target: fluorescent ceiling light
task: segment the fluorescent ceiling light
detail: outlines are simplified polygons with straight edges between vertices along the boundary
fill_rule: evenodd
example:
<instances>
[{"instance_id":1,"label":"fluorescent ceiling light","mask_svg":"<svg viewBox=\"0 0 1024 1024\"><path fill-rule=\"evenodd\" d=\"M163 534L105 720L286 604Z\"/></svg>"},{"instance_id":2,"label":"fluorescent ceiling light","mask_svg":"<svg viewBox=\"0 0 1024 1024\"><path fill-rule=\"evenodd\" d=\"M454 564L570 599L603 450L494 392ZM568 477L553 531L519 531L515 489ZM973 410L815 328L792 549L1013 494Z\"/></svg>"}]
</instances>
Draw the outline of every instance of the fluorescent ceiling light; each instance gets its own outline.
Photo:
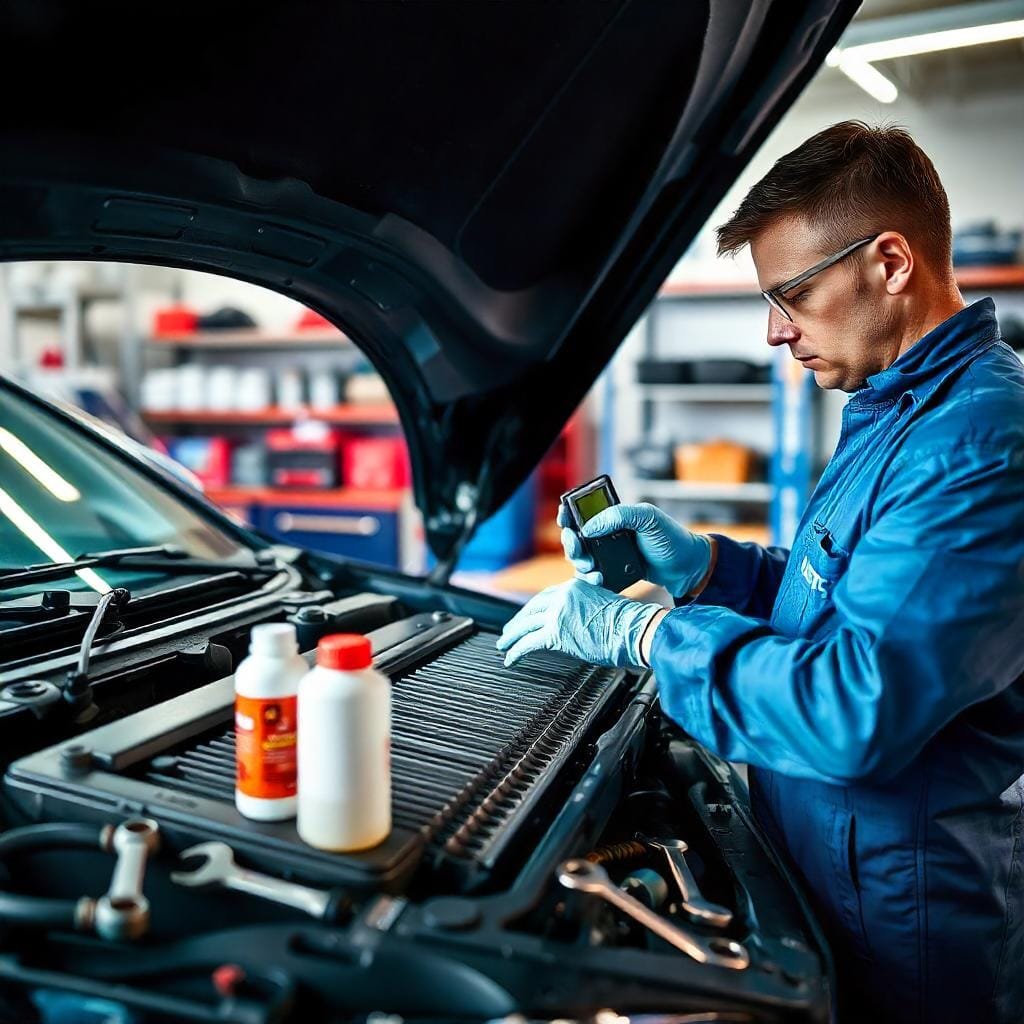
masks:
<instances>
[{"instance_id":1,"label":"fluorescent ceiling light","mask_svg":"<svg viewBox=\"0 0 1024 1024\"><path fill-rule=\"evenodd\" d=\"M880 102L891 103L898 95L896 85L872 66L875 62L988 43L1024 38L1024 2L1020 0L988 0L988 2L966 3L855 23L848 29L841 44L828 55L825 63L842 71L853 81Z\"/></svg>"},{"instance_id":2,"label":"fluorescent ceiling light","mask_svg":"<svg viewBox=\"0 0 1024 1024\"><path fill-rule=\"evenodd\" d=\"M1024 19L963 27L859 44L840 49L840 54L868 62L872 62L956 48L1015 39L1024 37Z\"/></svg>"},{"instance_id":3,"label":"fluorescent ceiling light","mask_svg":"<svg viewBox=\"0 0 1024 1024\"><path fill-rule=\"evenodd\" d=\"M5 428L0 428L0 447L12 458L16 461L57 499L66 502L78 501L81 496L79 491L56 471L19 438Z\"/></svg>"},{"instance_id":4,"label":"fluorescent ceiling light","mask_svg":"<svg viewBox=\"0 0 1024 1024\"><path fill-rule=\"evenodd\" d=\"M887 104L894 102L898 96L898 90L894 83L871 65L862 60L849 56L848 52L832 50L825 61L829 66L836 67L855 83L879 102Z\"/></svg>"},{"instance_id":5,"label":"fluorescent ceiling light","mask_svg":"<svg viewBox=\"0 0 1024 1024\"><path fill-rule=\"evenodd\" d=\"M20 532L53 561L60 562L72 560L70 554L23 508L4 490L0 488L0 510ZM112 588L91 569L82 569L76 573L87 585L101 594L109 592Z\"/></svg>"}]
</instances>

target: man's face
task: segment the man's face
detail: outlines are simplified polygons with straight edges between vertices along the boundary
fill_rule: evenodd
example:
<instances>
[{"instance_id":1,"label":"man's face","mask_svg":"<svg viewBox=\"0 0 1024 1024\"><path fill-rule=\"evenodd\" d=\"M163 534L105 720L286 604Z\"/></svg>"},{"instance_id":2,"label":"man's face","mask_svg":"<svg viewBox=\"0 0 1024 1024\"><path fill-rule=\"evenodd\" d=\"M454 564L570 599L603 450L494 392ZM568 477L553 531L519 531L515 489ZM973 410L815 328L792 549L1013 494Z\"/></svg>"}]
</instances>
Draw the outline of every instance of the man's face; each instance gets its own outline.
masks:
<instances>
[{"instance_id":1,"label":"man's face","mask_svg":"<svg viewBox=\"0 0 1024 1024\"><path fill-rule=\"evenodd\" d=\"M873 245L868 245L779 297L793 319L791 323L769 306L768 343L773 346L787 345L792 355L814 374L818 387L849 392L862 386L867 377L891 365L900 352L895 317ZM823 247L819 236L802 217L792 216L775 220L752 241L751 249L761 289L769 290L792 279L835 252Z\"/></svg>"}]
</instances>

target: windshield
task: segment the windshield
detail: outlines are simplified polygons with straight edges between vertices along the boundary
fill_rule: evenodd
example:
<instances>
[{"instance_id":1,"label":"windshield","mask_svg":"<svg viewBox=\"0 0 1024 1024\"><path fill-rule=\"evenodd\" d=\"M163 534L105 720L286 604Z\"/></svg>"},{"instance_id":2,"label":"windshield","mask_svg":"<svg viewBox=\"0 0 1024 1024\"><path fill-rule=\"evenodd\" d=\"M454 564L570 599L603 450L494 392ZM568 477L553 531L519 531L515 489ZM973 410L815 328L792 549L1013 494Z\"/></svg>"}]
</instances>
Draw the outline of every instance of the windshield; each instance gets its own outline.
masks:
<instances>
[{"instance_id":1,"label":"windshield","mask_svg":"<svg viewBox=\"0 0 1024 1024\"><path fill-rule=\"evenodd\" d=\"M0 386L0 565L7 568L72 559L84 553L146 545L173 544L196 558L231 561L248 553L242 547L119 457L37 405ZM23 592L58 586L62 589L92 589L103 593L113 585L139 588L161 583L165 576L155 569L133 572L126 568L85 569L65 580L23 588Z\"/></svg>"}]
</instances>

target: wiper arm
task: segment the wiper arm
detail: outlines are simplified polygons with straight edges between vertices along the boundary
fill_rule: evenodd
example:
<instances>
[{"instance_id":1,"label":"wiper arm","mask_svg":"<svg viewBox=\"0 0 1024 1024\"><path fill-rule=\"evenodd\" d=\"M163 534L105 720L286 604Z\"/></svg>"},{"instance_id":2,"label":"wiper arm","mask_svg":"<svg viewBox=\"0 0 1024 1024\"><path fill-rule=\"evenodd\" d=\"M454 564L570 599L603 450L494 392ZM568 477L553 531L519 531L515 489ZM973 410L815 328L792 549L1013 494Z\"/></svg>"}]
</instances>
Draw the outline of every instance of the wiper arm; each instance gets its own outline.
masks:
<instances>
[{"instance_id":1,"label":"wiper arm","mask_svg":"<svg viewBox=\"0 0 1024 1024\"><path fill-rule=\"evenodd\" d=\"M76 560L91 558L102 558L108 561L104 564L112 564L127 557L144 556L155 556L175 559L187 557L187 552L176 545L164 544L163 545L139 546L85 553L80 554Z\"/></svg>"},{"instance_id":2,"label":"wiper arm","mask_svg":"<svg viewBox=\"0 0 1024 1024\"><path fill-rule=\"evenodd\" d=\"M181 549L171 544L118 549L84 554L71 561L4 569L0 570L0 589L7 589L31 583L66 577L84 569L120 566L134 570L158 570L165 573L190 574L215 574L229 571L249 576L268 576L278 571L276 559L266 564L243 565L191 558Z\"/></svg>"}]
</instances>

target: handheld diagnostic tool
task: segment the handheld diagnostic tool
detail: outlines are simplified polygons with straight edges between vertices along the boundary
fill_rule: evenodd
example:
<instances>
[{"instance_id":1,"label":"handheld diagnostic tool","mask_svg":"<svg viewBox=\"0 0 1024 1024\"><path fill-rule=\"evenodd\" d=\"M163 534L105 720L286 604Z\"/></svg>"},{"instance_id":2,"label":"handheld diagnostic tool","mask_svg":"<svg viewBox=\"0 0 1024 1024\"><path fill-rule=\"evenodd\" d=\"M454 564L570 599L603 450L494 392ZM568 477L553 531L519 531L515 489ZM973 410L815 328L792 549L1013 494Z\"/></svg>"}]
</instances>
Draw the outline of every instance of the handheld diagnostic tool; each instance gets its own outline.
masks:
<instances>
[{"instance_id":1,"label":"handheld diagnostic tool","mask_svg":"<svg viewBox=\"0 0 1024 1024\"><path fill-rule=\"evenodd\" d=\"M609 476L603 475L563 494L560 499L567 509L572 529L577 533L585 552L592 557L596 569L602 573L604 587L617 593L643 578L643 562L637 546L635 535L632 531L622 530L601 537L585 538L581 532L583 525L603 510L620 503Z\"/></svg>"}]
</instances>

